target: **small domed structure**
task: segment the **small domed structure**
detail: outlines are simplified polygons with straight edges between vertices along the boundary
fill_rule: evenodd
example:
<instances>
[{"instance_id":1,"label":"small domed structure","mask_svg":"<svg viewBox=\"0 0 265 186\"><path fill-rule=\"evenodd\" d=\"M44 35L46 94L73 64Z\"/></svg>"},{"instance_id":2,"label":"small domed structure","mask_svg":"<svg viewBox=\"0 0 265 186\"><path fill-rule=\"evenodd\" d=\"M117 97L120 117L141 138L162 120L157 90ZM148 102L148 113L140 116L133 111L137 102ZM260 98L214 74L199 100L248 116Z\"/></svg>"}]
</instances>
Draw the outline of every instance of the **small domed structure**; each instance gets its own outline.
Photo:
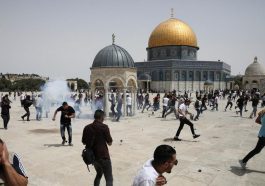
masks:
<instances>
[{"instance_id":1,"label":"small domed structure","mask_svg":"<svg viewBox=\"0 0 265 186\"><path fill-rule=\"evenodd\" d=\"M255 57L254 60L254 62L247 67L245 71L245 75L247 76L260 75L265 75L265 68L264 70L263 64L262 66L259 62L258 64L257 57Z\"/></svg>"},{"instance_id":2,"label":"small domed structure","mask_svg":"<svg viewBox=\"0 0 265 186\"><path fill-rule=\"evenodd\" d=\"M102 95L100 96L104 98L100 100L104 100L102 104L105 112L109 117L109 93L114 94L118 97L124 94L123 99L123 114L125 114L126 102L126 96L130 94L132 99L134 100L136 99L137 83L137 75L136 70L133 59L127 51L123 48L119 46L114 44L115 37L113 33L112 37L113 41L112 45L107 46L100 50L95 57L91 69L91 74L90 78L91 84L91 93L94 100L97 95ZM135 114L135 102L133 102L132 109L132 113L130 114Z\"/></svg>"},{"instance_id":3,"label":"small domed structure","mask_svg":"<svg viewBox=\"0 0 265 186\"><path fill-rule=\"evenodd\" d=\"M264 89L265 85L264 87L263 83L265 79L265 69L263 65L259 63L257 57L255 57L254 60L254 62L247 67L245 71L245 75L243 77L243 85L245 89L260 89L258 90Z\"/></svg>"},{"instance_id":4,"label":"small domed structure","mask_svg":"<svg viewBox=\"0 0 265 186\"><path fill-rule=\"evenodd\" d=\"M117 45L113 44L112 44L100 50L94 59L93 63L92 68L114 68L112 67L121 68L134 68L134 62L132 58L128 52L123 48Z\"/></svg>"}]
</instances>

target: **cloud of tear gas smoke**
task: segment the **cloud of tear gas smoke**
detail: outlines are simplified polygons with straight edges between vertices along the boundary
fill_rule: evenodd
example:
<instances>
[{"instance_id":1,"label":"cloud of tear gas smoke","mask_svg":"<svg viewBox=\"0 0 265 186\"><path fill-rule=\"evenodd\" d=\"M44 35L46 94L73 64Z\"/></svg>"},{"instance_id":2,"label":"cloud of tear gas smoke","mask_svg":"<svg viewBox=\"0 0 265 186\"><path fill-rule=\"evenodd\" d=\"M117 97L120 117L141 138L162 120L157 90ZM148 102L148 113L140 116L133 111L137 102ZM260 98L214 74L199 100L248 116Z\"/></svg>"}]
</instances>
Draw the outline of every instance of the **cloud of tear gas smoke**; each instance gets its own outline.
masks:
<instances>
[{"instance_id":1,"label":"cloud of tear gas smoke","mask_svg":"<svg viewBox=\"0 0 265 186\"><path fill-rule=\"evenodd\" d=\"M44 103L50 106L53 105L61 105L64 101L69 102L71 103L69 104L73 104L71 98L70 100L71 93L66 81L60 80L51 80L44 85L42 89L42 96Z\"/></svg>"}]
</instances>

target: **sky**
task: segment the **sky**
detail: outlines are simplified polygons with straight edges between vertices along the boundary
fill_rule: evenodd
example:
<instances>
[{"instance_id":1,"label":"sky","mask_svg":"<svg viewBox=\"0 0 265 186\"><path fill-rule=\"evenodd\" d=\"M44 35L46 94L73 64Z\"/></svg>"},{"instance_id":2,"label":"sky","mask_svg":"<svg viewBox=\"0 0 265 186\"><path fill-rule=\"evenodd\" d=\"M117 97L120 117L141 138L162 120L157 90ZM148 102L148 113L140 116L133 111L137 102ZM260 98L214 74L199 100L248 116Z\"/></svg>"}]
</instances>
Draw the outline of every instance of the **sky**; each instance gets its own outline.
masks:
<instances>
[{"instance_id":1,"label":"sky","mask_svg":"<svg viewBox=\"0 0 265 186\"><path fill-rule=\"evenodd\" d=\"M0 0L0 73L34 73L54 79L61 78L82 78L89 82L90 76L90 68L97 53L106 46L112 44L112 33L116 35L116 44L126 49L130 54L135 62L146 60L147 56L146 49L149 37L154 28L160 23L170 18L171 8L174 8L174 16L188 24L196 34L199 48L198 55L198 60L221 60L231 65L232 75L243 74L247 66L253 62L255 55L261 64L265 65L265 0L259 0L137 0Z\"/></svg>"}]
</instances>

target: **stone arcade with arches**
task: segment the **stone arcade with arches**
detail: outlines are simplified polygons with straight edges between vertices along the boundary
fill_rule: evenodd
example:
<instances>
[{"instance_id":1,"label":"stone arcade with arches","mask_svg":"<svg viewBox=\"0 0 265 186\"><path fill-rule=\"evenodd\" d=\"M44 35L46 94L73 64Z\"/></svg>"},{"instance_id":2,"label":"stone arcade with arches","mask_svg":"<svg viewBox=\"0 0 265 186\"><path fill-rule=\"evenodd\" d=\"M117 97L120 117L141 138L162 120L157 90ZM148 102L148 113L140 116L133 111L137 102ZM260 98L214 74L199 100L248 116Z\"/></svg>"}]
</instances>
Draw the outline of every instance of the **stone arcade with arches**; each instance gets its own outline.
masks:
<instances>
[{"instance_id":1,"label":"stone arcade with arches","mask_svg":"<svg viewBox=\"0 0 265 186\"><path fill-rule=\"evenodd\" d=\"M127 51L123 48L117 45L113 41L112 45L107 46L98 52L98 53L94 59L93 64L91 68L91 74L90 78L91 84L91 92L93 96L99 93L103 95L103 100L104 105L103 110L104 108L105 113L109 113L110 108L109 97L111 93L118 95L130 95L132 99L132 111L134 116L136 108L135 102L136 104L136 95L138 87L137 86L137 75L136 70L133 59ZM126 96L123 96L123 115L125 115L126 103Z\"/></svg>"}]
</instances>

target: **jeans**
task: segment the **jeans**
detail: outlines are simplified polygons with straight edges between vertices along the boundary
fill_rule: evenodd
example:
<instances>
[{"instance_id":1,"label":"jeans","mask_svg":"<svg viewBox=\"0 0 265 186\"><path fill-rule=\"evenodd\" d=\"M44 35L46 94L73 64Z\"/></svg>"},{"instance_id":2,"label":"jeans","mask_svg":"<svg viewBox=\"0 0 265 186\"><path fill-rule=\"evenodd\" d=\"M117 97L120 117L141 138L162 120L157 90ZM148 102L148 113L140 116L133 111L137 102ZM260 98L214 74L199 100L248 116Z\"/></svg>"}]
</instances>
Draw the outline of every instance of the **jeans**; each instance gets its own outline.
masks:
<instances>
[{"instance_id":1,"label":"jeans","mask_svg":"<svg viewBox=\"0 0 265 186\"><path fill-rule=\"evenodd\" d=\"M168 107L169 106L163 106L162 117L163 119L165 116L166 111L167 113Z\"/></svg>"},{"instance_id":2,"label":"jeans","mask_svg":"<svg viewBox=\"0 0 265 186\"><path fill-rule=\"evenodd\" d=\"M157 111L159 108L159 103L155 103L153 104L154 110L155 111Z\"/></svg>"},{"instance_id":3,"label":"jeans","mask_svg":"<svg viewBox=\"0 0 265 186\"><path fill-rule=\"evenodd\" d=\"M113 184L113 180L112 169L111 160L107 159L99 159L94 162L94 167L97 173L94 182L94 186L98 186L100 185L100 181L102 177L103 173L106 181L106 186L112 186Z\"/></svg>"},{"instance_id":4,"label":"jeans","mask_svg":"<svg viewBox=\"0 0 265 186\"><path fill-rule=\"evenodd\" d=\"M65 127L67 129L68 135L68 140L70 144L72 141L72 128L71 124L62 124L61 122L60 128L61 136L64 141L66 140L65 135Z\"/></svg>"},{"instance_id":5,"label":"jeans","mask_svg":"<svg viewBox=\"0 0 265 186\"><path fill-rule=\"evenodd\" d=\"M148 105L147 111L151 106L150 103L144 103L142 111L143 112Z\"/></svg>"},{"instance_id":6,"label":"jeans","mask_svg":"<svg viewBox=\"0 0 265 186\"><path fill-rule=\"evenodd\" d=\"M117 108L117 112L116 117L117 115L116 121L120 121L119 120L122 114L121 110L123 109L121 108Z\"/></svg>"},{"instance_id":7,"label":"jeans","mask_svg":"<svg viewBox=\"0 0 265 186\"><path fill-rule=\"evenodd\" d=\"M259 137L259 139L256 146L253 150L249 152L243 160L243 163L247 163L249 159L250 159L257 154L261 152L261 151L265 145L265 137Z\"/></svg>"},{"instance_id":8,"label":"jeans","mask_svg":"<svg viewBox=\"0 0 265 186\"><path fill-rule=\"evenodd\" d=\"M177 131L176 136L177 137L179 137L180 133L184 126L184 124L186 124L190 126L191 132L193 135L194 137L195 133L194 130L193 123L192 123L185 117L181 117L179 118L180 122L180 125Z\"/></svg>"},{"instance_id":9,"label":"jeans","mask_svg":"<svg viewBox=\"0 0 265 186\"><path fill-rule=\"evenodd\" d=\"M253 106L253 109L250 115L250 117L251 119L254 114L254 117L256 117L257 107L258 106Z\"/></svg>"},{"instance_id":10,"label":"jeans","mask_svg":"<svg viewBox=\"0 0 265 186\"><path fill-rule=\"evenodd\" d=\"M239 112L241 117L242 117L243 107L244 106L239 106L238 109L239 107Z\"/></svg>"},{"instance_id":11,"label":"jeans","mask_svg":"<svg viewBox=\"0 0 265 186\"><path fill-rule=\"evenodd\" d=\"M36 120L41 120L42 114L42 107L36 107Z\"/></svg>"},{"instance_id":12,"label":"jeans","mask_svg":"<svg viewBox=\"0 0 265 186\"><path fill-rule=\"evenodd\" d=\"M196 108L197 114L195 118L193 119L195 120L199 119L199 116L201 112L199 108Z\"/></svg>"},{"instance_id":13,"label":"jeans","mask_svg":"<svg viewBox=\"0 0 265 186\"><path fill-rule=\"evenodd\" d=\"M10 119L10 115L9 114L7 115L1 115L1 116L3 120L4 128L7 129L7 126Z\"/></svg>"},{"instance_id":14,"label":"jeans","mask_svg":"<svg viewBox=\"0 0 265 186\"><path fill-rule=\"evenodd\" d=\"M175 106L170 106L169 109L170 109L169 112L168 111L165 115L165 117L173 112L174 112L176 119L180 118L179 117L179 116L176 110Z\"/></svg>"},{"instance_id":15,"label":"jeans","mask_svg":"<svg viewBox=\"0 0 265 186\"><path fill-rule=\"evenodd\" d=\"M225 108L225 111L227 109L230 104L230 110L232 108L233 104L231 101L229 102L227 102L227 104Z\"/></svg>"},{"instance_id":16,"label":"jeans","mask_svg":"<svg viewBox=\"0 0 265 186\"><path fill-rule=\"evenodd\" d=\"M116 115L116 113L114 109L115 108L115 104L112 104L110 108L110 109L112 112L112 116L115 117Z\"/></svg>"},{"instance_id":17,"label":"jeans","mask_svg":"<svg viewBox=\"0 0 265 186\"><path fill-rule=\"evenodd\" d=\"M24 109L26 112L27 113L23 115L22 118L24 121L24 117L27 117L28 122L29 120L30 114L29 107L24 107Z\"/></svg>"},{"instance_id":18,"label":"jeans","mask_svg":"<svg viewBox=\"0 0 265 186\"><path fill-rule=\"evenodd\" d=\"M218 111L218 103L213 103L212 108L213 106L212 110L214 110L216 107L216 111Z\"/></svg>"},{"instance_id":19,"label":"jeans","mask_svg":"<svg viewBox=\"0 0 265 186\"><path fill-rule=\"evenodd\" d=\"M202 114L204 110L207 110L207 108L205 104L202 104L200 109L201 113ZM203 108L204 108L204 109L203 110Z\"/></svg>"},{"instance_id":20,"label":"jeans","mask_svg":"<svg viewBox=\"0 0 265 186\"><path fill-rule=\"evenodd\" d=\"M131 116L132 114L132 105L127 105L126 108L126 112L127 116ZM130 109L130 113L129 111Z\"/></svg>"}]
</instances>

